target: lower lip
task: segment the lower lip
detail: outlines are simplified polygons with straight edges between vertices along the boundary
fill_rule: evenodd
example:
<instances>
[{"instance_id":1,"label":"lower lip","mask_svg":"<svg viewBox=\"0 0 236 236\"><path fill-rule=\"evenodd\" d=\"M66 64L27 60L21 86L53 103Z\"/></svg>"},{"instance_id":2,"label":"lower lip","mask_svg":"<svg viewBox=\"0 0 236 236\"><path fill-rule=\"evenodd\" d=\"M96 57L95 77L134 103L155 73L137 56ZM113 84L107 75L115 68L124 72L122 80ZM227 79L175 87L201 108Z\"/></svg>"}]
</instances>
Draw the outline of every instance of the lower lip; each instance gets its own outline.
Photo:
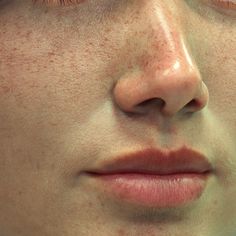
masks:
<instances>
[{"instance_id":1,"label":"lower lip","mask_svg":"<svg viewBox=\"0 0 236 236\"><path fill-rule=\"evenodd\" d=\"M190 173L185 173L165 175L144 174L136 173L124 173L120 174L94 174L95 178L99 180L102 184L106 192L111 195L120 200L135 204L159 208L176 207L182 206L186 204L194 201L198 199L202 194L205 188L207 180L207 174Z\"/></svg>"}]
</instances>

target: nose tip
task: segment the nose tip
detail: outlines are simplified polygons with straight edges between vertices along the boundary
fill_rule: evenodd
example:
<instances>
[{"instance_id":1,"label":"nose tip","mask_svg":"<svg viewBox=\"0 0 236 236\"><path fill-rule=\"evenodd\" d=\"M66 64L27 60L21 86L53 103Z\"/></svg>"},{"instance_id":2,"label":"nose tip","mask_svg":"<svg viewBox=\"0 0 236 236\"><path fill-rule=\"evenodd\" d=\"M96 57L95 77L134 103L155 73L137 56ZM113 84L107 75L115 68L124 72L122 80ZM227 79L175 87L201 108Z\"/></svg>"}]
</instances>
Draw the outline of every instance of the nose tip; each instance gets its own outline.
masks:
<instances>
[{"instance_id":1,"label":"nose tip","mask_svg":"<svg viewBox=\"0 0 236 236\"><path fill-rule=\"evenodd\" d=\"M205 107L208 101L209 97L208 89L202 79L197 66L187 47L180 30L179 31L174 28L175 25L171 26L170 21L163 25L166 28L159 32L159 41L155 41L156 37L149 39L149 45L155 44L154 50L145 50L145 53L136 59L138 70L132 71L127 71L117 82L114 88L114 95L115 101L124 112L144 114L154 109L158 110L163 116L173 116L180 111L187 113L191 113L199 111ZM164 18L162 17L162 22Z\"/></svg>"},{"instance_id":2,"label":"nose tip","mask_svg":"<svg viewBox=\"0 0 236 236\"><path fill-rule=\"evenodd\" d=\"M200 74L194 68L181 65L177 67L170 68L157 72L155 78L148 77L142 73L128 73L118 81L114 89L114 94L115 100L118 105L123 111L127 112L143 114L147 113L154 109L164 116L173 116L181 110L186 113L189 112L195 112L204 108L208 101L209 97L208 89L202 80Z\"/></svg>"}]
</instances>

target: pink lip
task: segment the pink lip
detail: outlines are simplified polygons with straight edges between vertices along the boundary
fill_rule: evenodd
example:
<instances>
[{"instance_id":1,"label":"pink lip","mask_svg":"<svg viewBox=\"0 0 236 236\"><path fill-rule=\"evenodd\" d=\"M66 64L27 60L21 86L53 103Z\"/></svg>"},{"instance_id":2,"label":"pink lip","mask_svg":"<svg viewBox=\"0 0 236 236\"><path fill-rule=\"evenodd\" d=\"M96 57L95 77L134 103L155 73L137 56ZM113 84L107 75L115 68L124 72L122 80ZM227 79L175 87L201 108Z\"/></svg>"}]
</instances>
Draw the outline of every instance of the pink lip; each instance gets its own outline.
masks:
<instances>
[{"instance_id":1,"label":"pink lip","mask_svg":"<svg viewBox=\"0 0 236 236\"><path fill-rule=\"evenodd\" d=\"M141 205L160 208L167 207L177 207L196 200L202 195L206 186L207 180L212 170L212 166L204 155L185 146L178 150L166 151L155 149L147 149L119 156L111 160L105 161L100 168L87 171L87 174L99 183L101 187L109 195L119 200Z\"/></svg>"}]
</instances>

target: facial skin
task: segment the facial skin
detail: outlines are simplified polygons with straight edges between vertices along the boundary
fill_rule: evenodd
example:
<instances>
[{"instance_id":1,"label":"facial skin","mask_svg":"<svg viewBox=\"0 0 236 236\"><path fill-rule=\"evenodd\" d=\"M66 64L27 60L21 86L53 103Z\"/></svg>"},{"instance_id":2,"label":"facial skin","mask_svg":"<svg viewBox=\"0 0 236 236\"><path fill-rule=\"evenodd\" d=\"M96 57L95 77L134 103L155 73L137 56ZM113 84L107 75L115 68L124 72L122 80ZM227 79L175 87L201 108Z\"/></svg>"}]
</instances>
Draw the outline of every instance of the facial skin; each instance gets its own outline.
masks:
<instances>
[{"instance_id":1,"label":"facial skin","mask_svg":"<svg viewBox=\"0 0 236 236\"><path fill-rule=\"evenodd\" d=\"M150 0L88 0L66 7L39 4L35 5L29 0L1 0L0 5L0 176L0 236L111 236L141 236L146 235L157 236L181 235L202 236L231 236L236 229L236 145L236 92L236 11L209 0L172 0L168 1ZM112 159L118 154L150 147L174 149L185 145L205 154L213 167L214 171L201 198L192 204L174 209L165 209L147 208L117 201L105 194L96 182L83 173L87 170L100 166L102 161Z\"/></svg>"}]
</instances>

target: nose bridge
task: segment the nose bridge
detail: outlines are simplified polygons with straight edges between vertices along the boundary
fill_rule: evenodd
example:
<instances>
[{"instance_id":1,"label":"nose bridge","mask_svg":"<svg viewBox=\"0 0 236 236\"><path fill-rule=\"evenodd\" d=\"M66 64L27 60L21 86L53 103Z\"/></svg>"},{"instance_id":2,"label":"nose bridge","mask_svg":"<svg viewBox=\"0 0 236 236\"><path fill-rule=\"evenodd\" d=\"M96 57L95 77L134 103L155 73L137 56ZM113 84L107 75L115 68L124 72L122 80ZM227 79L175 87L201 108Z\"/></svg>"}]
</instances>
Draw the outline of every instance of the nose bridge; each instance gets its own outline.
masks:
<instances>
[{"instance_id":1,"label":"nose bridge","mask_svg":"<svg viewBox=\"0 0 236 236\"><path fill-rule=\"evenodd\" d=\"M152 10L150 10L151 6L147 6L147 11L153 14L146 14L150 16L147 17L146 24L147 35L146 42L146 49L142 55L141 60L139 64L141 68L145 71L146 69L151 73L151 69L157 71L161 69L168 70L164 73L166 73L172 69L183 68L194 69L194 65L192 59L186 46L186 43L184 39L184 35L180 25L181 23L178 17L178 13L174 13L176 17L173 17L173 13L167 6L162 6L166 4L162 2L161 4L156 5L152 6ZM147 68L144 66L148 66Z\"/></svg>"},{"instance_id":2,"label":"nose bridge","mask_svg":"<svg viewBox=\"0 0 236 236\"><path fill-rule=\"evenodd\" d=\"M154 40L150 45L149 51L142 54L138 63L141 70L143 74L142 79L151 86L150 93L154 96L158 94L167 100L171 98L182 90L184 89L186 100L188 96L193 96L193 94L198 88L197 84L201 83L201 77L198 69L195 63L192 58L188 49L182 33L176 27L165 24L161 26L164 28L161 33L157 35L161 35L158 40ZM166 95L172 93L172 97ZM149 43L152 39L149 39Z\"/></svg>"}]
</instances>

